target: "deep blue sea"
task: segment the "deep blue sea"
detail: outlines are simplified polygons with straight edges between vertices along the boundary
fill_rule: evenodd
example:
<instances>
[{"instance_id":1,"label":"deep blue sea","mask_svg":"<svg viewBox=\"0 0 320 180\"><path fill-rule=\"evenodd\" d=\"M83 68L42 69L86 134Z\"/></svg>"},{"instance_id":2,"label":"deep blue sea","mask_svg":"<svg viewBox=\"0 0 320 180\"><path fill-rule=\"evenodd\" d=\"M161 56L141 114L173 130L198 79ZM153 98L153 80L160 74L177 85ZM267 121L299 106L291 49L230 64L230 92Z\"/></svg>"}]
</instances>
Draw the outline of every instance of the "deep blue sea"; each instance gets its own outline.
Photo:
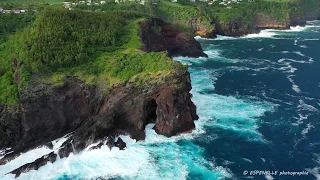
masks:
<instances>
[{"instance_id":1,"label":"deep blue sea","mask_svg":"<svg viewBox=\"0 0 320 180\"><path fill-rule=\"evenodd\" d=\"M197 107L198 114L200 118L196 123L197 128L194 132L171 138L167 138L156 134L150 124L146 130L147 136L145 142L136 142L128 137L121 137L127 142L128 147L124 152L114 148L111 152L105 145L100 149L84 152L42 167L37 171L33 171L21 175L19 179L38 180L53 179L58 180L79 179L132 179L177 180L189 179L193 180L238 179L293 179L311 180L320 179L320 21L312 21L305 27L294 27L289 30L282 31L276 30L265 30L258 34L254 34L241 38L219 37L213 40L197 38L210 58L199 58L195 59L179 57L175 59L189 66L189 71L191 75L193 100ZM23 155L22 159L15 160L0 168L0 179L13 179L12 175L3 176L3 174L15 168L23 161L27 162L42 154L48 153L46 149L42 148ZM291 174L279 175L283 172L305 172L299 176ZM269 171L273 174L265 174L264 171Z\"/></svg>"}]
</instances>

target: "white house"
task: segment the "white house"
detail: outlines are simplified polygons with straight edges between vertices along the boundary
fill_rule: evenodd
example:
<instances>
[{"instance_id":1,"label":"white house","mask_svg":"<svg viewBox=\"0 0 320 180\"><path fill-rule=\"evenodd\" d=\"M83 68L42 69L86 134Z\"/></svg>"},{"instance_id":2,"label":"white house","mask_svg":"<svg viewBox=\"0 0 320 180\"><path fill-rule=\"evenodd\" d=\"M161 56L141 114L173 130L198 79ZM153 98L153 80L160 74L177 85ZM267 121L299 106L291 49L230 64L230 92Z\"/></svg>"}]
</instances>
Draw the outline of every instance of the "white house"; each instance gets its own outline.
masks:
<instances>
[{"instance_id":1,"label":"white house","mask_svg":"<svg viewBox=\"0 0 320 180\"><path fill-rule=\"evenodd\" d=\"M63 2L63 6L66 8L70 8L72 3L70 2Z\"/></svg>"},{"instance_id":2,"label":"white house","mask_svg":"<svg viewBox=\"0 0 320 180\"><path fill-rule=\"evenodd\" d=\"M11 13L13 11L11 10L3 10L3 13Z\"/></svg>"}]
</instances>

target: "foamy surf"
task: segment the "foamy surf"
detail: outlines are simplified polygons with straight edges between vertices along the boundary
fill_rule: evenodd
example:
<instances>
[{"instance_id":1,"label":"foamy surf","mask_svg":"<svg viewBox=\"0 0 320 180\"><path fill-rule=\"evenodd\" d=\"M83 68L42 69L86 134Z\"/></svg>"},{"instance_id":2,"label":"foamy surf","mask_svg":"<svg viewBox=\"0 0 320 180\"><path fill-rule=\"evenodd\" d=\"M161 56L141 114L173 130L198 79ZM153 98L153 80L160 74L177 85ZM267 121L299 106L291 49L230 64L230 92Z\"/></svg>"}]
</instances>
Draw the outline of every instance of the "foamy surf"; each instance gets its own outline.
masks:
<instances>
[{"instance_id":1,"label":"foamy surf","mask_svg":"<svg viewBox=\"0 0 320 180\"><path fill-rule=\"evenodd\" d=\"M203 149L189 141L185 140L183 145L177 144L176 142L186 137L190 138L199 131L186 135L181 135L173 138L169 138L159 135L158 136L152 128L154 126L151 124L146 127L146 133L147 137L145 141L137 142L128 136L119 136L127 143L127 148L123 151L115 147L110 150L108 146L104 145L99 149L87 150L75 155L73 153L67 158L59 159L54 163L49 163L35 171L34 170L20 175L16 180L25 179L31 180L39 179L43 180L64 179L77 179L114 178L119 177L127 179L144 179L155 180L162 179L167 180L182 179L186 179L191 172L197 174L205 179L217 179L223 177L227 177L231 178L232 175L225 169L205 160L202 156ZM1 178L6 180L10 179L14 179L14 175L10 174Z\"/></svg>"},{"instance_id":2,"label":"foamy surf","mask_svg":"<svg viewBox=\"0 0 320 180\"><path fill-rule=\"evenodd\" d=\"M214 89L215 80L218 78L214 76L214 72L209 71L205 69L195 69L191 67L189 70L191 74L192 84L193 90L192 88L193 99L195 103L199 110L199 115L208 120L205 126L209 126L213 128L219 128L237 133L241 136L250 141L255 141L266 142L261 134L258 130L260 122L259 121L259 117L264 115L265 111L272 111L273 107L269 104L265 104L264 102L256 102L248 99L244 100L233 97L223 96L216 94L207 94L206 92L215 90ZM183 58L178 61L184 62Z\"/></svg>"},{"instance_id":3,"label":"foamy surf","mask_svg":"<svg viewBox=\"0 0 320 180\"><path fill-rule=\"evenodd\" d=\"M25 153L20 154L19 156L6 164L2 166L0 166L0 177L16 169L25 164L30 163L43 156L48 154L52 152L52 151L57 152L61 145L67 140L69 135L68 135L66 136L65 136L56 140L52 141L53 147L53 149L51 149L45 146L42 146L35 149L33 149Z\"/></svg>"},{"instance_id":4,"label":"foamy surf","mask_svg":"<svg viewBox=\"0 0 320 180\"><path fill-rule=\"evenodd\" d=\"M299 86L295 83L293 79L292 80L293 75L289 75L288 77L287 75L287 79L292 83L292 89L297 93L301 93L301 90Z\"/></svg>"},{"instance_id":5,"label":"foamy surf","mask_svg":"<svg viewBox=\"0 0 320 180\"><path fill-rule=\"evenodd\" d=\"M276 36L277 34L278 33L274 32L276 30L272 30L268 29L269 30L261 30L259 33L249 34L241 38L270 38Z\"/></svg>"},{"instance_id":6,"label":"foamy surf","mask_svg":"<svg viewBox=\"0 0 320 180\"><path fill-rule=\"evenodd\" d=\"M310 27L308 26L301 26L297 25L299 26L297 26L292 27L291 25L290 29L286 30L281 30L279 31L290 32L299 32L304 31L308 28Z\"/></svg>"}]
</instances>

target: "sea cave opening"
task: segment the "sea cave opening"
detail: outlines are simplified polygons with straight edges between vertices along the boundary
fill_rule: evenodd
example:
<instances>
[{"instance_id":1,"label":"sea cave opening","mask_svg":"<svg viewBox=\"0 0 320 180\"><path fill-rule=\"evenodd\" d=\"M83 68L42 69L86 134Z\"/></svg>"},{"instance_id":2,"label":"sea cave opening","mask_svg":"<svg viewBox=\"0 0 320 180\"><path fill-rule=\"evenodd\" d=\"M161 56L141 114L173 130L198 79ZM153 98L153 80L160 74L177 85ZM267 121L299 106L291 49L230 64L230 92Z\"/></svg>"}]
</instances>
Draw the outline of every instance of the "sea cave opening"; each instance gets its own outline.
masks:
<instances>
[{"instance_id":1,"label":"sea cave opening","mask_svg":"<svg viewBox=\"0 0 320 180\"><path fill-rule=\"evenodd\" d=\"M156 121L157 116L156 112L157 106L155 99L153 99L147 103L146 108L146 118L145 125L149 124L150 123L155 123Z\"/></svg>"}]
</instances>

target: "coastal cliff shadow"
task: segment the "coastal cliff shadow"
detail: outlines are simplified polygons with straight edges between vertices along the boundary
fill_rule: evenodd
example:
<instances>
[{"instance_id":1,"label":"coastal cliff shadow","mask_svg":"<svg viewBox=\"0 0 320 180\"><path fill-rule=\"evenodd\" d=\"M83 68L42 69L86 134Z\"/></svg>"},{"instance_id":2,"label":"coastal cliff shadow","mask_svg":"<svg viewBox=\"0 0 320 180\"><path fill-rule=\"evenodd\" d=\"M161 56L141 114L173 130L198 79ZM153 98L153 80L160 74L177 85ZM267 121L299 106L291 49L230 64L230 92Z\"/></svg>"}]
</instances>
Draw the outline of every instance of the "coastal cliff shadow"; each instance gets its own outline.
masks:
<instances>
[{"instance_id":1,"label":"coastal cliff shadow","mask_svg":"<svg viewBox=\"0 0 320 180\"><path fill-rule=\"evenodd\" d=\"M157 105L155 99L151 99L146 105L145 110L146 116L144 124L146 127L146 125L151 123L155 123L157 118L156 109L157 111Z\"/></svg>"}]
</instances>

